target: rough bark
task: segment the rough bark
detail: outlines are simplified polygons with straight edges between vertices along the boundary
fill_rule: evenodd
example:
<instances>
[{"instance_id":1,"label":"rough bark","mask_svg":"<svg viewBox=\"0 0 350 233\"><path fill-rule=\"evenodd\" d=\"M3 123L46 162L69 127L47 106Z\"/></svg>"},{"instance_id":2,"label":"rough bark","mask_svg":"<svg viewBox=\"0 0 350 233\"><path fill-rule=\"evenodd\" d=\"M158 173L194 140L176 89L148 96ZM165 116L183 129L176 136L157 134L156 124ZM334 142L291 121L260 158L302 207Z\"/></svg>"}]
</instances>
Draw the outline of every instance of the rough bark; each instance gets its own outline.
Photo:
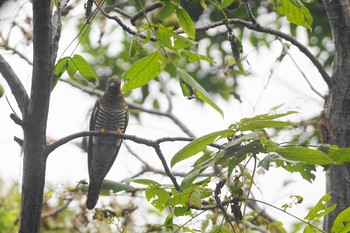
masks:
<instances>
[{"instance_id":1,"label":"rough bark","mask_svg":"<svg viewBox=\"0 0 350 233\"><path fill-rule=\"evenodd\" d=\"M333 66L332 78L333 84L329 91L329 96L324 109L323 126L323 136L326 143L331 144L335 144L341 147L350 147L350 4L349 0L324 0L324 4L333 33L335 48L335 58ZM337 215L343 210L350 206L350 174L348 166L333 166L327 171L326 180L326 191L332 195L332 204L336 202L337 206L335 211L325 218L324 229L329 232Z\"/></svg>"},{"instance_id":2,"label":"rough bark","mask_svg":"<svg viewBox=\"0 0 350 233\"><path fill-rule=\"evenodd\" d=\"M45 182L46 156L46 130L49 105L51 83L53 70L52 59L52 29L51 18L50 1L44 0L33 0L33 49L34 51L31 93L28 107L23 119L24 143L24 157L23 166L22 189L21 205L20 228L19 233L29 232L34 233L39 232L41 216L44 186Z\"/></svg>"}]
</instances>

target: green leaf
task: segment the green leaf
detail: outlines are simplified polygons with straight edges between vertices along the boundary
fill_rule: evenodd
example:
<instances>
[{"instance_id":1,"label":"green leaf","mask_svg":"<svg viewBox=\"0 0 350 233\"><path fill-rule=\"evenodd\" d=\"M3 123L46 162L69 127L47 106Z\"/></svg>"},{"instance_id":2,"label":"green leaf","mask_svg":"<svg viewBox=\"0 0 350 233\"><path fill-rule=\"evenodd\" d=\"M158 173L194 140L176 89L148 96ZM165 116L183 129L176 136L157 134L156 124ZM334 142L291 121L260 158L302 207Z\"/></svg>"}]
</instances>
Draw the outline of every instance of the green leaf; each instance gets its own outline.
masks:
<instances>
[{"instance_id":1,"label":"green leaf","mask_svg":"<svg viewBox=\"0 0 350 233\"><path fill-rule=\"evenodd\" d=\"M310 211L304 219L309 221L314 220L320 219L321 218L333 211L336 208L336 204L332 205L333 206L328 206L328 203L331 198L331 195L329 194L325 194Z\"/></svg>"},{"instance_id":2,"label":"green leaf","mask_svg":"<svg viewBox=\"0 0 350 233\"><path fill-rule=\"evenodd\" d=\"M142 45L139 41L137 37L133 37L132 41L131 41L129 53L130 57L133 58L137 57L140 53L142 49Z\"/></svg>"},{"instance_id":3,"label":"green leaf","mask_svg":"<svg viewBox=\"0 0 350 233\"><path fill-rule=\"evenodd\" d=\"M196 96L200 99L208 104L221 114L223 117L223 111L211 100L209 95L206 91L200 84L196 82L194 78L190 76L187 72L179 68L177 68L178 77L187 84L191 86L195 91Z\"/></svg>"},{"instance_id":4,"label":"green leaf","mask_svg":"<svg viewBox=\"0 0 350 233\"><path fill-rule=\"evenodd\" d=\"M332 160L336 162L337 165L342 165L350 162L350 148L341 148L333 151L328 154L328 155Z\"/></svg>"},{"instance_id":5,"label":"green leaf","mask_svg":"<svg viewBox=\"0 0 350 233\"><path fill-rule=\"evenodd\" d=\"M192 39L194 39L196 33L194 24L190 16L185 9L180 6L176 8L176 14L179 21L180 25L186 34Z\"/></svg>"},{"instance_id":6,"label":"green leaf","mask_svg":"<svg viewBox=\"0 0 350 233\"><path fill-rule=\"evenodd\" d=\"M59 76L60 77L66 70L68 65L68 61L71 59L69 57L65 57L61 59L57 62L57 63L54 69L54 74L55 76Z\"/></svg>"},{"instance_id":7,"label":"green leaf","mask_svg":"<svg viewBox=\"0 0 350 233\"><path fill-rule=\"evenodd\" d=\"M250 130L251 131L258 130L266 128L278 128L290 126L298 126L295 124L290 122L280 121L275 121L274 119L280 118L288 115L296 113L295 111L289 111L289 112L278 114L264 114L258 115L252 118L243 118L240 122L230 125L230 128L234 128L235 130L246 131Z\"/></svg>"},{"instance_id":8,"label":"green leaf","mask_svg":"<svg viewBox=\"0 0 350 233\"><path fill-rule=\"evenodd\" d=\"M154 26L155 30L155 33L159 41L165 46L171 49L183 49L188 48L196 44L193 40L184 37L173 32L173 27L169 27L165 28L163 24L159 24Z\"/></svg>"},{"instance_id":9,"label":"green leaf","mask_svg":"<svg viewBox=\"0 0 350 233\"><path fill-rule=\"evenodd\" d=\"M161 73L164 69L167 63L166 59L160 52L156 51L149 54L145 57L139 60L132 64L126 73L125 72L124 78L126 82L121 89L124 91L128 91L142 86L148 83L152 79Z\"/></svg>"},{"instance_id":10,"label":"green leaf","mask_svg":"<svg viewBox=\"0 0 350 233\"><path fill-rule=\"evenodd\" d=\"M223 0L221 6L219 6L223 9L226 8L230 5L235 1L237 0Z\"/></svg>"},{"instance_id":11,"label":"green leaf","mask_svg":"<svg viewBox=\"0 0 350 233\"><path fill-rule=\"evenodd\" d=\"M113 191L111 192L116 193L122 191L131 190L132 188L131 186L124 183L117 182L109 180L103 180L100 193L102 194L100 195L110 195L110 191Z\"/></svg>"},{"instance_id":12,"label":"green leaf","mask_svg":"<svg viewBox=\"0 0 350 233\"><path fill-rule=\"evenodd\" d=\"M301 175L303 179L304 179L311 183L316 177L314 173L316 170L315 165L310 164L306 164L302 162L295 163L291 163L280 159L276 159L276 164L280 166L286 170L287 171L292 173L297 172Z\"/></svg>"},{"instance_id":13,"label":"green leaf","mask_svg":"<svg viewBox=\"0 0 350 233\"><path fill-rule=\"evenodd\" d=\"M75 75L77 71L77 67L76 66L72 60L71 58L70 60L68 60L67 72L71 79L75 79Z\"/></svg>"},{"instance_id":14,"label":"green leaf","mask_svg":"<svg viewBox=\"0 0 350 233\"><path fill-rule=\"evenodd\" d=\"M320 151L311 149L304 147L289 147L285 148L280 148L275 151L276 152L281 156L287 160L304 162L310 164L327 165L334 164L334 161L328 156L324 153Z\"/></svg>"},{"instance_id":15,"label":"green leaf","mask_svg":"<svg viewBox=\"0 0 350 233\"><path fill-rule=\"evenodd\" d=\"M167 206L165 205L170 198L170 194L168 192L161 188L157 187L150 187L145 190L145 195L148 201L156 208L160 211L164 210Z\"/></svg>"},{"instance_id":16,"label":"green leaf","mask_svg":"<svg viewBox=\"0 0 350 233\"><path fill-rule=\"evenodd\" d=\"M212 143L218 139L219 138L223 138L231 135L235 132L231 129L228 129L224 130L211 133L207 135L205 135L195 140L184 147L174 155L171 161L171 167L172 167L177 163L181 161L191 157L200 152L204 150L208 144Z\"/></svg>"},{"instance_id":17,"label":"green leaf","mask_svg":"<svg viewBox=\"0 0 350 233\"><path fill-rule=\"evenodd\" d=\"M188 59L189 62L201 61L202 60L206 61L212 64L217 63L214 60L209 57L206 56L201 54L194 53L190 51L184 50L185 51L181 51L181 54L185 55Z\"/></svg>"},{"instance_id":18,"label":"green leaf","mask_svg":"<svg viewBox=\"0 0 350 233\"><path fill-rule=\"evenodd\" d=\"M278 13L286 16L288 21L295 24L302 26L308 29L310 28L312 24L313 18L308 9L298 0L276 0L277 6L277 11Z\"/></svg>"},{"instance_id":19,"label":"green leaf","mask_svg":"<svg viewBox=\"0 0 350 233\"><path fill-rule=\"evenodd\" d=\"M201 194L199 190L197 189L196 189L190 194L189 199L189 205L192 206L196 207L197 208L201 208L202 205L201 200Z\"/></svg>"},{"instance_id":20,"label":"green leaf","mask_svg":"<svg viewBox=\"0 0 350 233\"><path fill-rule=\"evenodd\" d=\"M179 216L191 216L193 215L190 208L187 206L175 206L173 212L174 210L174 215L178 217Z\"/></svg>"},{"instance_id":21,"label":"green leaf","mask_svg":"<svg viewBox=\"0 0 350 233\"><path fill-rule=\"evenodd\" d=\"M162 186L157 182L153 180L147 179L136 179L132 181L132 182L145 185L149 186L160 187Z\"/></svg>"},{"instance_id":22,"label":"green leaf","mask_svg":"<svg viewBox=\"0 0 350 233\"><path fill-rule=\"evenodd\" d=\"M195 168L186 175L182 181L180 187L182 188L180 189L185 189L190 188L193 184L194 180L206 169L204 168Z\"/></svg>"},{"instance_id":23,"label":"green leaf","mask_svg":"<svg viewBox=\"0 0 350 233\"><path fill-rule=\"evenodd\" d=\"M350 207L348 207L348 208L342 211L336 218L331 229L331 232L334 233L345 233L350 232Z\"/></svg>"},{"instance_id":24,"label":"green leaf","mask_svg":"<svg viewBox=\"0 0 350 233\"><path fill-rule=\"evenodd\" d=\"M81 75L86 81L96 84L97 79L97 75L96 74L88 62L81 56L77 54L75 54L71 59L74 64Z\"/></svg>"},{"instance_id":25,"label":"green leaf","mask_svg":"<svg viewBox=\"0 0 350 233\"><path fill-rule=\"evenodd\" d=\"M67 70L68 65L68 61L71 59L68 57L64 57L59 60L55 66L54 71L54 77L52 81L51 91L52 91L61 77L63 73Z\"/></svg>"},{"instance_id":26,"label":"green leaf","mask_svg":"<svg viewBox=\"0 0 350 233\"><path fill-rule=\"evenodd\" d=\"M247 123L241 124L240 126L240 130L243 131L250 131L268 128L280 128L293 126L293 127L297 126L297 124L290 122L281 121L265 120L257 120L259 121L254 121Z\"/></svg>"},{"instance_id":27,"label":"green leaf","mask_svg":"<svg viewBox=\"0 0 350 233\"><path fill-rule=\"evenodd\" d=\"M269 154L266 156L259 162L258 167L262 167L266 170L269 170L270 166L271 163L276 161L276 157L277 158L279 157L276 155L271 155Z\"/></svg>"},{"instance_id":28,"label":"green leaf","mask_svg":"<svg viewBox=\"0 0 350 233\"><path fill-rule=\"evenodd\" d=\"M174 3L173 5L172 1L166 1L165 3L159 12L158 19L162 21L166 18L170 16L175 10Z\"/></svg>"}]
</instances>

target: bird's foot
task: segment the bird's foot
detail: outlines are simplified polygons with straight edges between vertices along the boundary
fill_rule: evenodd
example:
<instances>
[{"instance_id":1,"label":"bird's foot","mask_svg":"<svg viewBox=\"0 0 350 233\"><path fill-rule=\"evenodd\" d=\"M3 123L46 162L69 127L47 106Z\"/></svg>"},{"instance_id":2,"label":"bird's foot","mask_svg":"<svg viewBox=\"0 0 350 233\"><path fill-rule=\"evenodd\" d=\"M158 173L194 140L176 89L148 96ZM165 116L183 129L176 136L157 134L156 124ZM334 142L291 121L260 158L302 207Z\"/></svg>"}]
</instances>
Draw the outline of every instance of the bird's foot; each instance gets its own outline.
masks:
<instances>
[{"instance_id":1,"label":"bird's foot","mask_svg":"<svg viewBox=\"0 0 350 233\"><path fill-rule=\"evenodd\" d=\"M122 135L123 133L124 132L120 129L117 129L116 131L117 135Z\"/></svg>"},{"instance_id":2,"label":"bird's foot","mask_svg":"<svg viewBox=\"0 0 350 233\"><path fill-rule=\"evenodd\" d=\"M101 133L105 133L106 131L106 129L102 128L100 130Z\"/></svg>"}]
</instances>

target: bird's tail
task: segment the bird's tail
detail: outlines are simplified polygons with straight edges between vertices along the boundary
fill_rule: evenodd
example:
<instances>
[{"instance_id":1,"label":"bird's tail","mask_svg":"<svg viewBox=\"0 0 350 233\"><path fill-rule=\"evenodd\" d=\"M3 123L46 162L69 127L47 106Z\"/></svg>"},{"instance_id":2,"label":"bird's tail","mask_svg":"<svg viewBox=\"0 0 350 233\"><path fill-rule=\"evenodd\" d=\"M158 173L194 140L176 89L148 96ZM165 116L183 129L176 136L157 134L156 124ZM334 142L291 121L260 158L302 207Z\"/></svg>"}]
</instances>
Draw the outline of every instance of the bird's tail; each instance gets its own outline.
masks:
<instances>
[{"instance_id":1,"label":"bird's tail","mask_svg":"<svg viewBox=\"0 0 350 233\"><path fill-rule=\"evenodd\" d=\"M91 181L90 179L89 188L88 186L88 191L86 203L86 208L91 210L92 209L96 206L99 196L101 186L102 185L97 182Z\"/></svg>"}]
</instances>

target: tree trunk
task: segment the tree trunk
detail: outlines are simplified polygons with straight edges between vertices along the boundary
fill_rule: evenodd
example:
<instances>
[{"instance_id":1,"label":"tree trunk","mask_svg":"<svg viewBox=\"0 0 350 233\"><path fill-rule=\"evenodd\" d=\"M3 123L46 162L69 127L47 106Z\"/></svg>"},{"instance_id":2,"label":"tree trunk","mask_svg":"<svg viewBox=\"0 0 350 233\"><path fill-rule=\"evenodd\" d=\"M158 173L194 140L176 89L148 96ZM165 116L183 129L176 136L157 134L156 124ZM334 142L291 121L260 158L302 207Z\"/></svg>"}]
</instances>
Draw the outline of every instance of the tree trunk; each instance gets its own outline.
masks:
<instances>
[{"instance_id":1,"label":"tree trunk","mask_svg":"<svg viewBox=\"0 0 350 233\"><path fill-rule=\"evenodd\" d=\"M349 0L324 0L324 4L333 33L335 48L335 55L332 76L333 84L329 91L329 96L324 109L325 114L323 120L323 137L328 144L335 144L341 147L350 147L350 4ZM332 195L331 204L337 204L336 210L325 218L324 229L329 232L337 215L350 205L350 173L349 166L333 166L327 171L326 178L326 192Z\"/></svg>"},{"instance_id":2,"label":"tree trunk","mask_svg":"<svg viewBox=\"0 0 350 233\"><path fill-rule=\"evenodd\" d=\"M21 204L20 227L19 232L38 233L40 229L41 216L45 178L46 162L47 158L46 151L46 130L50 96L51 84L53 74L52 47L52 29L50 5L51 1L45 0L33 0L33 67L31 93L28 105L23 112L24 151Z\"/></svg>"}]
</instances>

